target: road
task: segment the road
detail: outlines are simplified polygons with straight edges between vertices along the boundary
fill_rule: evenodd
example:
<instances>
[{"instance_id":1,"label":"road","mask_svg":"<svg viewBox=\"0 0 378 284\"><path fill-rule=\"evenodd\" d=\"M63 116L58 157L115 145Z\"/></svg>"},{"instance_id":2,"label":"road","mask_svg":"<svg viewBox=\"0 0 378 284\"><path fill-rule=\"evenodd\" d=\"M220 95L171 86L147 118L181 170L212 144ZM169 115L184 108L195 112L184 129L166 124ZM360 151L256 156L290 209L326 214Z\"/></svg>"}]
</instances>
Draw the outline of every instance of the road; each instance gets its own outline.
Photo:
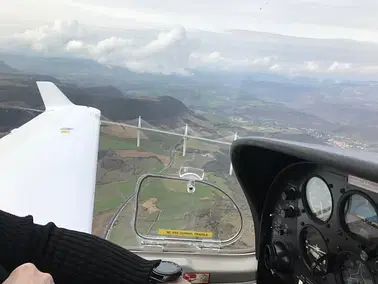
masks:
<instances>
[{"instance_id":1,"label":"road","mask_svg":"<svg viewBox=\"0 0 378 284\"><path fill-rule=\"evenodd\" d=\"M135 195L135 193L133 193L127 198L122 203L112 217L106 227L103 238L108 239L109 239L112 228L114 225L120 214L123 210L131 201ZM175 156L175 151L178 146L181 145L182 141L180 140L170 151L170 156L169 163L160 171L157 173L159 174L163 173L165 171L173 165Z\"/></svg>"}]
</instances>

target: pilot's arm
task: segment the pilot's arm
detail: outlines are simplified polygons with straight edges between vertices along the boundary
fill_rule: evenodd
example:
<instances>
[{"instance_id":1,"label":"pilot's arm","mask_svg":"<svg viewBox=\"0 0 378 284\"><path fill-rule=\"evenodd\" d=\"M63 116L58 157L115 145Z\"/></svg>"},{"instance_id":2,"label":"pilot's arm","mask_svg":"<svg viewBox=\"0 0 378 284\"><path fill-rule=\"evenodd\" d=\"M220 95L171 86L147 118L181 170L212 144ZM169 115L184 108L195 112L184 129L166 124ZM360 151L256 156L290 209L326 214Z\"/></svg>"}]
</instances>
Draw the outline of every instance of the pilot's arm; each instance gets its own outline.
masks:
<instances>
[{"instance_id":1,"label":"pilot's arm","mask_svg":"<svg viewBox=\"0 0 378 284\"><path fill-rule=\"evenodd\" d=\"M79 283L89 283L93 284L116 283L149 283L149 275L154 266L158 264L161 260L149 261L144 259L119 246L95 236L89 234L58 228L52 223L43 226L34 224L32 216L18 217L0 210L0 263L9 273L22 264L31 262L41 271L51 274L56 284Z\"/></svg>"}]
</instances>

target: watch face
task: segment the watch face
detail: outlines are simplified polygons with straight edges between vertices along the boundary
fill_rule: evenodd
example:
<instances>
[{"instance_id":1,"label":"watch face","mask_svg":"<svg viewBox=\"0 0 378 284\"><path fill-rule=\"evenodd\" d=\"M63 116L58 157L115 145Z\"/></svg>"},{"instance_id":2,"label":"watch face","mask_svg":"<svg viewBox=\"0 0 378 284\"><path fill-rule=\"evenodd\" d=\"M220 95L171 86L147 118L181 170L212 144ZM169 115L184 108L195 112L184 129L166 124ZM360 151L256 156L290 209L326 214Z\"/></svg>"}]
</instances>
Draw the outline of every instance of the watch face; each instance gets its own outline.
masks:
<instances>
[{"instance_id":1,"label":"watch face","mask_svg":"<svg viewBox=\"0 0 378 284\"><path fill-rule=\"evenodd\" d=\"M155 268L156 272L157 272L164 275L170 275L178 273L181 271L181 267L175 263L167 261L161 261L159 265Z\"/></svg>"}]
</instances>

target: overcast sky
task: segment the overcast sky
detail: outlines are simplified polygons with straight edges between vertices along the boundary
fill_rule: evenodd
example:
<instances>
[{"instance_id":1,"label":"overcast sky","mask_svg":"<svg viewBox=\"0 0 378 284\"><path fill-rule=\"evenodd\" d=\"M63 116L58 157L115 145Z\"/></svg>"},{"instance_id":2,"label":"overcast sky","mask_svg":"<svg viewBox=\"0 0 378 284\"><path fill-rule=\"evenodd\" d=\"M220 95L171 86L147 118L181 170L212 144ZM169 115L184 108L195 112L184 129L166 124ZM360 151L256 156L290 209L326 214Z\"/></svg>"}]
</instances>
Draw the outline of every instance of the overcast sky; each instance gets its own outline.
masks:
<instances>
[{"instance_id":1,"label":"overcast sky","mask_svg":"<svg viewBox=\"0 0 378 284\"><path fill-rule=\"evenodd\" d=\"M248 70L260 69L275 72L362 72L373 73L378 72L377 46L378 40L378 0L239 0L232 1L226 0L79 0L2 0L0 11L0 44L6 49L21 47L45 54L66 54L78 56L86 56L105 64L119 64L136 71L186 74L187 67L210 66L217 68L244 68ZM239 29L310 38L340 38L371 42L347 44L341 41L311 41L283 38L246 32L229 34L224 32L232 29Z\"/></svg>"}]
</instances>

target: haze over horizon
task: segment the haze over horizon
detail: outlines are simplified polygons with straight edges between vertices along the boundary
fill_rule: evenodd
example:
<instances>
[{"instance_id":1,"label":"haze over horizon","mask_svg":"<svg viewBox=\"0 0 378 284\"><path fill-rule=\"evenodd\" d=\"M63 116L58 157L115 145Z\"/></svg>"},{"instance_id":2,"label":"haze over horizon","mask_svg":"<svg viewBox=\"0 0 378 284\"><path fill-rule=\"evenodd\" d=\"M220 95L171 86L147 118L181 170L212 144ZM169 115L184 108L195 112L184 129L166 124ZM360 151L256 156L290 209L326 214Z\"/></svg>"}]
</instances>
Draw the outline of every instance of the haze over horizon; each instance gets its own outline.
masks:
<instances>
[{"instance_id":1,"label":"haze over horizon","mask_svg":"<svg viewBox=\"0 0 378 284\"><path fill-rule=\"evenodd\" d=\"M30 2L19 0L4 0L0 14L0 48L4 51L19 51L47 56L73 56L90 58L102 64L123 66L134 72L191 75L190 69L203 68L213 70L272 72L281 74L319 76L357 76L369 78L378 74L378 22L374 21L378 3L371 0L358 4L350 0L327 2L323 0L255 1L239 0L238 4L222 1L192 1L187 6L182 2L167 0L156 2L148 0L140 1L114 1L59 0L55 1L37 0Z\"/></svg>"}]
</instances>

